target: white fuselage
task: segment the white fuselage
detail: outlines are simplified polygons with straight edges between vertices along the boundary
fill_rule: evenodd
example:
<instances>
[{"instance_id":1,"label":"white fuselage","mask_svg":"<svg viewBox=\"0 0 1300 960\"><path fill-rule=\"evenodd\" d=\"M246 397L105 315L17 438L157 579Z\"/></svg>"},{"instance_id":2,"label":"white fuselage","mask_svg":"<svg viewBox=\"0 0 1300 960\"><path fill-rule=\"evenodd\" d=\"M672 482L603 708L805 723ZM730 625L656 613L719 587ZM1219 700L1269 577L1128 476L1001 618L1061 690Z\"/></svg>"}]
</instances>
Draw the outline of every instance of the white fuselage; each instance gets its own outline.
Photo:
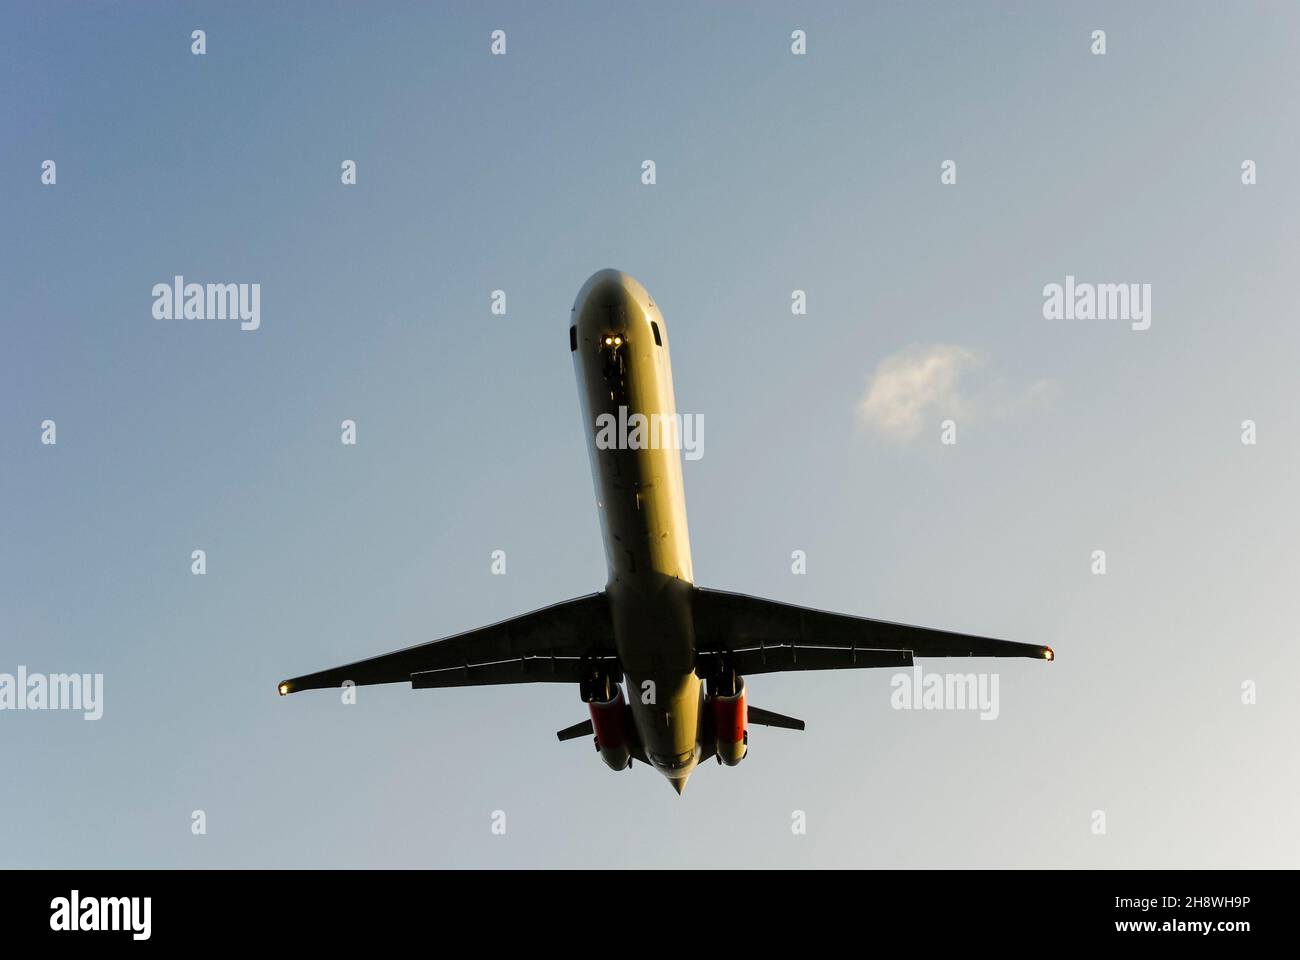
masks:
<instances>
[{"instance_id":1,"label":"white fuselage","mask_svg":"<svg viewBox=\"0 0 1300 960\"><path fill-rule=\"evenodd\" d=\"M679 445L671 441L677 422L666 325L648 293L636 280L614 269L594 273L577 296L570 321L570 336L608 569L607 589L618 651L636 732L649 760L670 779L684 782L700 759L701 682L695 673L695 638L690 606L693 583ZM636 413L644 418L645 429L636 432Z\"/></svg>"}]
</instances>

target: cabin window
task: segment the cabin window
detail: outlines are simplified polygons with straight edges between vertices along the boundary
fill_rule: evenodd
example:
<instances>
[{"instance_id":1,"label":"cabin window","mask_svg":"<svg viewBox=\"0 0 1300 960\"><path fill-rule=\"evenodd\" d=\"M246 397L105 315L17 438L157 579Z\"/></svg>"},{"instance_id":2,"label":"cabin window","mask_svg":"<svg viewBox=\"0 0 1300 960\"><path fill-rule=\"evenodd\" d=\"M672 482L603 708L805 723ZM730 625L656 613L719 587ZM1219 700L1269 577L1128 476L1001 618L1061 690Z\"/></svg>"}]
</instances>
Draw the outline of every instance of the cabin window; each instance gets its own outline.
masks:
<instances>
[{"instance_id":1,"label":"cabin window","mask_svg":"<svg viewBox=\"0 0 1300 960\"><path fill-rule=\"evenodd\" d=\"M577 348L577 340L576 325L569 327L569 340L571 352L575 352Z\"/></svg>"},{"instance_id":2,"label":"cabin window","mask_svg":"<svg viewBox=\"0 0 1300 960\"><path fill-rule=\"evenodd\" d=\"M657 346L662 346L662 341L659 327L655 321L651 321L651 324L654 340Z\"/></svg>"}]
</instances>

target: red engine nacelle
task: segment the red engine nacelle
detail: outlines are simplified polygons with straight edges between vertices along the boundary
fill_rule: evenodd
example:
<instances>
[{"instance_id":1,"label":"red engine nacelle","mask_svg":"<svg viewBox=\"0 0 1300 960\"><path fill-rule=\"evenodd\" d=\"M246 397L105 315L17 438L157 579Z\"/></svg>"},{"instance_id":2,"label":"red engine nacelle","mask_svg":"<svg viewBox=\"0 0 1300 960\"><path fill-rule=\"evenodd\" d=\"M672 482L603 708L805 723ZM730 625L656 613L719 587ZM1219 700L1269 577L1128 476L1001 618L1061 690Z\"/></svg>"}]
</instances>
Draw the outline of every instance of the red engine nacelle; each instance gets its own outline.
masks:
<instances>
[{"instance_id":1,"label":"red engine nacelle","mask_svg":"<svg viewBox=\"0 0 1300 960\"><path fill-rule=\"evenodd\" d=\"M747 755L747 709L743 677L735 677L734 693L727 694L715 693L709 698L715 734L715 752L721 763L732 766L737 764Z\"/></svg>"},{"instance_id":2,"label":"red engine nacelle","mask_svg":"<svg viewBox=\"0 0 1300 960\"><path fill-rule=\"evenodd\" d=\"M587 701L595 735L595 744L605 763L613 770L624 770L630 765L631 757L627 739L627 709L620 686L614 684L612 688L612 698L606 701L595 699Z\"/></svg>"}]
</instances>

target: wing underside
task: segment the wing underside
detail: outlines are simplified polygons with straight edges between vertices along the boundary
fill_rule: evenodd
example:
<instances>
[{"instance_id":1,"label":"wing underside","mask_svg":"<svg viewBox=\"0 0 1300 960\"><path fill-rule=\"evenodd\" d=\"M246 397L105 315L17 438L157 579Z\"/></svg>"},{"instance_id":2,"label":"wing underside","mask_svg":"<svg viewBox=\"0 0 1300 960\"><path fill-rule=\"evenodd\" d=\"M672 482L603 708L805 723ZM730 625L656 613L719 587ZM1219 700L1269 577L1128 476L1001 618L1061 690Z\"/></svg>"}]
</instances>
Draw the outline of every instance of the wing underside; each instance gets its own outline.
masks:
<instances>
[{"instance_id":1,"label":"wing underside","mask_svg":"<svg viewBox=\"0 0 1300 960\"><path fill-rule=\"evenodd\" d=\"M1051 648L816 610L736 593L697 588L693 600L698 656L697 673L706 677L728 667L741 675L791 671L911 666L915 657L1022 657L1051 660ZM338 686L409 682L415 689L534 682L580 683L598 674L621 675L606 594L595 593L450 637L283 681L279 687L281 694Z\"/></svg>"},{"instance_id":2,"label":"wing underside","mask_svg":"<svg viewBox=\"0 0 1300 960\"><path fill-rule=\"evenodd\" d=\"M698 588L693 596L696 637L701 659L725 660L740 675L787 671L911 666L914 657L1021 657L1050 660L1054 657L1050 647L989 638L817 610L735 593Z\"/></svg>"},{"instance_id":3,"label":"wing underside","mask_svg":"<svg viewBox=\"0 0 1300 960\"><path fill-rule=\"evenodd\" d=\"M348 681L356 685L410 682L415 689L523 682L580 682L590 676L594 668L616 663L612 623L605 594L596 593L528 613L493 625L281 682L280 694L344 685Z\"/></svg>"}]
</instances>

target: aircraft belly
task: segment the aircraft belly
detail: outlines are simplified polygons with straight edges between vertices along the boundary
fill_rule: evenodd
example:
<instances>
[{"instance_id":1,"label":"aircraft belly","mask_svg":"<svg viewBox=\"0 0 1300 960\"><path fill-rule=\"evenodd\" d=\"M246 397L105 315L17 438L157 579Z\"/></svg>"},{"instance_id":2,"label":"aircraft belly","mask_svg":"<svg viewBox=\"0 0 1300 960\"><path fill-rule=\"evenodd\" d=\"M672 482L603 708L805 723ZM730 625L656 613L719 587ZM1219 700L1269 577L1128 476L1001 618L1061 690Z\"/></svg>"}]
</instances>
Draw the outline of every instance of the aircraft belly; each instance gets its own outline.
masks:
<instances>
[{"instance_id":1,"label":"aircraft belly","mask_svg":"<svg viewBox=\"0 0 1300 960\"><path fill-rule=\"evenodd\" d=\"M616 645L625 675L633 718L647 754L662 771L683 776L698 758L701 683L695 673L695 645L691 607L692 575L678 434L636 432L638 425L678 425L664 323L645 291L631 279L612 271L593 277L574 312L572 342L583 407L584 428L595 484L608 573L607 587Z\"/></svg>"}]
</instances>

